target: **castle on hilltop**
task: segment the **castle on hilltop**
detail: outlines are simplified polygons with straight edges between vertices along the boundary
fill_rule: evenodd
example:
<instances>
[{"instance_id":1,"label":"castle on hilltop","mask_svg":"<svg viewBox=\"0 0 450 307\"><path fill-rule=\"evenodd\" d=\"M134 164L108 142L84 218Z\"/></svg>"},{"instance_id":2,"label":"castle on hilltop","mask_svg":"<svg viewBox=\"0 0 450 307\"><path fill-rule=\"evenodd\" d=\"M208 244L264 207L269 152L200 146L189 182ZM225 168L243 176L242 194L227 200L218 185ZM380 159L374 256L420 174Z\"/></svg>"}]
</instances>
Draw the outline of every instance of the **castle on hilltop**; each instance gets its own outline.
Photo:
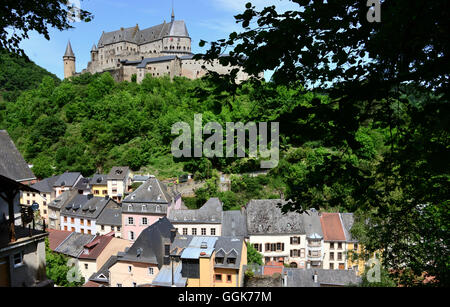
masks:
<instances>
[{"instance_id":1,"label":"castle on hilltop","mask_svg":"<svg viewBox=\"0 0 450 307\"><path fill-rule=\"evenodd\" d=\"M221 65L217 60L212 63L194 60L191 50L191 40L185 22L181 20L175 20L175 15L172 8L171 22L164 21L162 24L141 30L138 25L110 32L103 32L97 44L91 48L91 60L81 73L95 73L110 72L116 81L131 81L134 74L139 84L147 74L154 77L167 76L171 78L175 76L182 76L192 79L202 78L209 69L223 75L229 73L233 67ZM75 65L76 59L69 40L63 59L64 63L64 79L77 75ZM237 76L238 82L246 80L250 77L241 68Z\"/></svg>"}]
</instances>

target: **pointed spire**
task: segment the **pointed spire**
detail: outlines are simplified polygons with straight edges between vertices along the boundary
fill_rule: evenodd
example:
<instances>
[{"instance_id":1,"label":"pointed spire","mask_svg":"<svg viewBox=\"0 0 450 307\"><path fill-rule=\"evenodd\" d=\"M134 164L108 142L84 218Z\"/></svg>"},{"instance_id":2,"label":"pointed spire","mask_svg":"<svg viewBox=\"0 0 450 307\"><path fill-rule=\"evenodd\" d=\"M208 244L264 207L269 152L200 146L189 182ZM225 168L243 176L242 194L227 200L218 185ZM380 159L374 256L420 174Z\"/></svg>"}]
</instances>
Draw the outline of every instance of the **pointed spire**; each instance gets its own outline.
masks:
<instances>
[{"instance_id":1,"label":"pointed spire","mask_svg":"<svg viewBox=\"0 0 450 307\"><path fill-rule=\"evenodd\" d=\"M97 48L94 42L91 52L92 51L97 51Z\"/></svg>"},{"instance_id":2,"label":"pointed spire","mask_svg":"<svg viewBox=\"0 0 450 307\"><path fill-rule=\"evenodd\" d=\"M68 42L64 56L67 57L75 57L75 56L72 49L70 42L69 40Z\"/></svg>"},{"instance_id":3,"label":"pointed spire","mask_svg":"<svg viewBox=\"0 0 450 307\"><path fill-rule=\"evenodd\" d=\"M175 19L174 8L173 0L172 1L172 9L171 20L173 23Z\"/></svg>"}]
</instances>

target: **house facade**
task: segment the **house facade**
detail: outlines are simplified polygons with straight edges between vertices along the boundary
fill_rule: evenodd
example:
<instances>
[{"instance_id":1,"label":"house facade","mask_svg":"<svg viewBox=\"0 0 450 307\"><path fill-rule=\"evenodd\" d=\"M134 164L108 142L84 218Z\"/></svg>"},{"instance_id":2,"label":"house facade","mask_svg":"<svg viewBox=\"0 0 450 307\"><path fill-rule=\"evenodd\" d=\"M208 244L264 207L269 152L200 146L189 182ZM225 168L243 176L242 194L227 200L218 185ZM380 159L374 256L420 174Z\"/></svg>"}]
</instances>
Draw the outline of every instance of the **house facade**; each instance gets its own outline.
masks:
<instances>
[{"instance_id":1,"label":"house facade","mask_svg":"<svg viewBox=\"0 0 450 307\"><path fill-rule=\"evenodd\" d=\"M104 197L109 194L108 193L108 183L107 176L109 175L103 174L94 174L90 182L91 191L94 196L97 197Z\"/></svg>"},{"instance_id":2,"label":"house facade","mask_svg":"<svg viewBox=\"0 0 450 307\"><path fill-rule=\"evenodd\" d=\"M124 198L126 193L128 193L129 187L131 184L131 180L133 175L128 167L113 167L107 176L107 183L108 195L116 201L121 202Z\"/></svg>"},{"instance_id":3,"label":"house facade","mask_svg":"<svg viewBox=\"0 0 450 307\"><path fill-rule=\"evenodd\" d=\"M102 198L91 195L93 194L87 195L78 194L66 202L65 206L61 207L60 214L60 226L61 230L90 234L97 234L97 224L96 226L97 219L110 200L108 196Z\"/></svg>"},{"instance_id":4,"label":"house facade","mask_svg":"<svg viewBox=\"0 0 450 307\"><path fill-rule=\"evenodd\" d=\"M122 237L131 241L135 241L143 230L152 225L161 218L167 216L171 210L179 210L181 207L181 195L177 192L173 190L168 190L166 186L154 177L151 177L143 184L123 200L122 205Z\"/></svg>"}]
</instances>

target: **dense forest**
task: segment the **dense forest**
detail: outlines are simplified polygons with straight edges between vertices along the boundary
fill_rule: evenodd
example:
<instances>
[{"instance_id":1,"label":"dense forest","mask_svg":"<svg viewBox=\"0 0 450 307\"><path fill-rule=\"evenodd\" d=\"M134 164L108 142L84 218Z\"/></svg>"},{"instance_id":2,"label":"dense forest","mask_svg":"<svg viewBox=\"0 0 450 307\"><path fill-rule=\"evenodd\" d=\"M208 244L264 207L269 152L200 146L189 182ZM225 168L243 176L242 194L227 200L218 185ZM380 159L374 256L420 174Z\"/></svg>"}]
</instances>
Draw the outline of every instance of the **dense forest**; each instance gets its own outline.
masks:
<instances>
[{"instance_id":1,"label":"dense forest","mask_svg":"<svg viewBox=\"0 0 450 307\"><path fill-rule=\"evenodd\" d=\"M37 88L37 87L45 76L51 77L57 84L59 80L56 75L52 74L43 68L31 61L25 56L20 56L7 51L0 51L0 101L15 101L22 91Z\"/></svg>"}]
</instances>

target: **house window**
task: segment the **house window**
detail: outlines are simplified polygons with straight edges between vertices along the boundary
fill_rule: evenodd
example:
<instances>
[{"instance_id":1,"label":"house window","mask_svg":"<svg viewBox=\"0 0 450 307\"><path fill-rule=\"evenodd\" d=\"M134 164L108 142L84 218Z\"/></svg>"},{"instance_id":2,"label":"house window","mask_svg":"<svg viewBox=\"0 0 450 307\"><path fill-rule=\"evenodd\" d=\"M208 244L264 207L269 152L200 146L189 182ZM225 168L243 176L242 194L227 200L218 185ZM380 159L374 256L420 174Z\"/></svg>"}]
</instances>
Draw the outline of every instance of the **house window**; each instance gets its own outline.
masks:
<instances>
[{"instance_id":1,"label":"house window","mask_svg":"<svg viewBox=\"0 0 450 307\"><path fill-rule=\"evenodd\" d=\"M150 267L148 269L149 275L153 275L154 273L154 268Z\"/></svg>"},{"instance_id":2,"label":"house window","mask_svg":"<svg viewBox=\"0 0 450 307\"><path fill-rule=\"evenodd\" d=\"M201 228L201 235L204 236L206 235L206 228Z\"/></svg>"},{"instance_id":3,"label":"house window","mask_svg":"<svg viewBox=\"0 0 450 307\"><path fill-rule=\"evenodd\" d=\"M342 260L342 253L339 252L338 255L337 260Z\"/></svg>"},{"instance_id":4,"label":"house window","mask_svg":"<svg viewBox=\"0 0 450 307\"><path fill-rule=\"evenodd\" d=\"M330 243L330 249L334 249L334 243Z\"/></svg>"},{"instance_id":5,"label":"house window","mask_svg":"<svg viewBox=\"0 0 450 307\"><path fill-rule=\"evenodd\" d=\"M227 275L227 282L230 283L232 282L232 275Z\"/></svg>"},{"instance_id":6,"label":"house window","mask_svg":"<svg viewBox=\"0 0 450 307\"><path fill-rule=\"evenodd\" d=\"M68 217L64 216L64 222L68 223L67 222L67 218Z\"/></svg>"},{"instance_id":7,"label":"house window","mask_svg":"<svg viewBox=\"0 0 450 307\"><path fill-rule=\"evenodd\" d=\"M118 282L117 287L122 287L122 284L119 284Z\"/></svg>"},{"instance_id":8,"label":"house window","mask_svg":"<svg viewBox=\"0 0 450 307\"><path fill-rule=\"evenodd\" d=\"M215 274L215 281L218 282L222 282L222 274Z\"/></svg>"},{"instance_id":9,"label":"house window","mask_svg":"<svg viewBox=\"0 0 450 307\"><path fill-rule=\"evenodd\" d=\"M128 225L134 225L134 218L132 217L128 217Z\"/></svg>"},{"instance_id":10,"label":"house window","mask_svg":"<svg viewBox=\"0 0 450 307\"><path fill-rule=\"evenodd\" d=\"M354 250L358 250L358 245L356 242L354 245Z\"/></svg>"},{"instance_id":11,"label":"house window","mask_svg":"<svg viewBox=\"0 0 450 307\"><path fill-rule=\"evenodd\" d=\"M80 219L80 224L83 225L84 225L84 219Z\"/></svg>"},{"instance_id":12,"label":"house window","mask_svg":"<svg viewBox=\"0 0 450 307\"><path fill-rule=\"evenodd\" d=\"M87 270L88 268L88 264L84 264L85 269Z\"/></svg>"},{"instance_id":13,"label":"house window","mask_svg":"<svg viewBox=\"0 0 450 307\"><path fill-rule=\"evenodd\" d=\"M137 286L136 282L133 282L133 287L137 287Z\"/></svg>"},{"instance_id":14,"label":"house window","mask_svg":"<svg viewBox=\"0 0 450 307\"><path fill-rule=\"evenodd\" d=\"M71 222L72 224L76 221L75 220L74 218L71 218Z\"/></svg>"},{"instance_id":15,"label":"house window","mask_svg":"<svg viewBox=\"0 0 450 307\"><path fill-rule=\"evenodd\" d=\"M334 260L334 252L330 252L330 260Z\"/></svg>"},{"instance_id":16,"label":"house window","mask_svg":"<svg viewBox=\"0 0 450 307\"><path fill-rule=\"evenodd\" d=\"M130 240L134 240L134 233L135 232L131 231L129 233L129 238Z\"/></svg>"},{"instance_id":17,"label":"house window","mask_svg":"<svg viewBox=\"0 0 450 307\"><path fill-rule=\"evenodd\" d=\"M222 257L216 257L215 260L216 264L223 264L223 262L224 258Z\"/></svg>"},{"instance_id":18,"label":"house window","mask_svg":"<svg viewBox=\"0 0 450 307\"><path fill-rule=\"evenodd\" d=\"M227 261L228 264L235 264L236 263L236 259L234 258L228 258Z\"/></svg>"},{"instance_id":19,"label":"house window","mask_svg":"<svg viewBox=\"0 0 450 307\"><path fill-rule=\"evenodd\" d=\"M111 227L111 231L114 231L114 228L116 227L112 226Z\"/></svg>"},{"instance_id":20,"label":"house window","mask_svg":"<svg viewBox=\"0 0 450 307\"><path fill-rule=\"evenodd\" d=\"M211 235L214 236L216 235L216 229L215 228L211 228L210 231Z\"/></svg>"},{"instance_id":21,"label":"house window","mask_svg":"<svg viewBox=\"0 0 450 307\"><path fill-rule=\"evenodd\" d=\"M196 228L192 228L191 232L192 234L193 235L197 235L197 229Z\"/></svg>"},{"instance_id":22,"label":"house window","mask_svg":"<svg viewBox=\"0 0 450 307\"><path fill-rule=\"evenodd\" d=\"M148 223L148 219L145 217L143 217L142 220L142 225L147 225Z\"/></svg>"},{"instance_id":23,"label":"house window","mask_svg":"<svg viewBox=\"0 0 450 307\"><path fill-rule=\"evenodd\" d=\"M72 232L75 232L75 228L73 226L71 229Z\"/></svg>"},{"instance_id":24,"label":"house window","mask_svg":"<svg viewBox=\"0 0 450 307\"><path fill-rule=\"evenodd\" d=\"M188 233L188 229L187 228L183 228L183 235L187 235Z\"/></svg>"},{"instance_id":25,"label":"house window","mask_svg":"<svg viewBox=\"0 0 450 307\"><path fill-rule=\"evenodd\" d=\"M21 251L20 253L18 253L14 254L13 258L14 264L14 268L15 268L19 267L23 265L23 255Z\"/></svg>"},{"instance_id":26,"label":"house window","mask_svg":"<svg viewBox=\"0 0 450 307\"><path fill-rule=\"evenodd\" d=\"M89 220L87 220L87 226L91 226L91 221Z\"/></svg>"},{"instance_id":27,"label":"house window","mask_svg":"<svg viewBox=\"0 0 450 307\"><path fill-rule=\"evenodd\" d=\"M91 234L91 230L88 230L88 234L90 235Z\"/></svg>"},{"instance_id":28,"label":"house window","mask_svg":"<svg viewBox=\"0 0 450 307\"><path fill-rule=\"evenodd\" d=\"M128 272L131 272L132 270L132 266L128 266Z\"/></svg>"},{"instance_id":29,"label":"house window","mask_svg":"<svg viewBox=\"0 0 450 307\"><path fill-rule=\"evenodd\" d=\"M105 230L104 225L101 225L101 230L104 231Z\"/></svg>"},{"instance_id":30,"label":"house window","mask_svg":"<svg viewBox=\"0 0 450 307\"><path fill-rule=\"evenodd\" d=\"M342 249L342 243L338 243L338 249Z\"/></svg>"},{"instance_id":31,"label":"house window","mask_svg":"<svg viewBox=\"0 0 450 307\"><path fill-rule=\"evenodd\" d=\"M334 268L334 263L330 263L330 269L333 270Z\"/></svg>"},{"instance_id":32,"label":"house window","mask_svg":"<svg viewBox=\"0 0 450 307\"><path fill-rule=\"evenodd\" d=\"M291 237L291 242L289 243L294 244L300 244L300 237Z\"/></svg>"},{"instance_id":33,"label":"house window","mask_svg":"<svg viewBox=\"0 0 450 307\"><path fill-rule=\"evenodd\" d=\"M121 227L118 226L117 229L118 233L119 232L121 231Z\"/></svg>"}]
</instances>

